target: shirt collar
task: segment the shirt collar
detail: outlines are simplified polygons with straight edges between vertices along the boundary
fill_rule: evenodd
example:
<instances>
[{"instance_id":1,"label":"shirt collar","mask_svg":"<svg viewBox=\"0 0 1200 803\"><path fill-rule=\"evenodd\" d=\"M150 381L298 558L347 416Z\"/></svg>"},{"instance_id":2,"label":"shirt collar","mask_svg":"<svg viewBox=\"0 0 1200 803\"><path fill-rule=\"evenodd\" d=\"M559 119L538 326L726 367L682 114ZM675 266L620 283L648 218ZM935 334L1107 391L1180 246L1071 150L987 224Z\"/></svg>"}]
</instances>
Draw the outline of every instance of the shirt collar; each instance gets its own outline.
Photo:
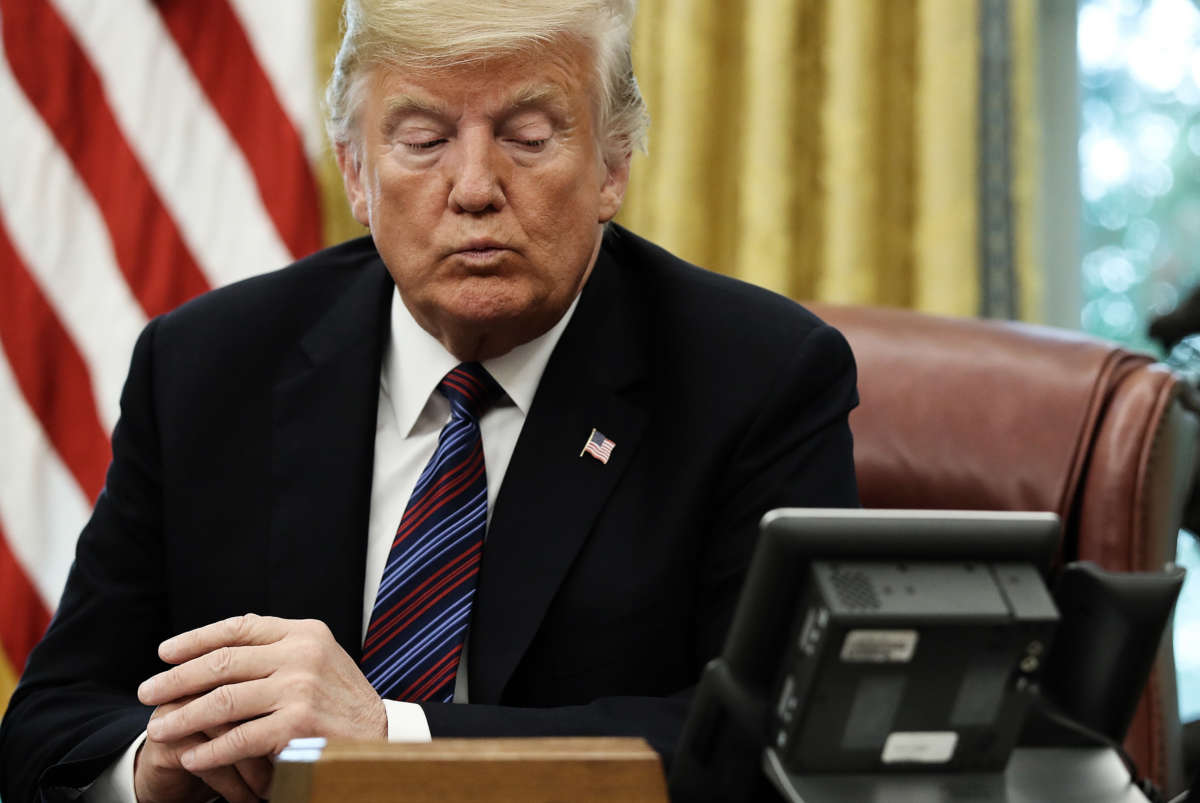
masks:
<instances>
[{"instance_id":1,"label":"shirt collar","mask_svg":"<svg viewBox=\"0 0 1200 803\"><path fill-rule=\"evenodd\" d=\"M391 400L397 426L404 437L408 437L442 378L460 362L437 340L417 323L400 297L398 289L394 287L391 309L391 333L381 375L382 388ZM483 365L522 414L527 414L550 356L575 311L579 300L578 295L561 318L548 332L498 357L483 361Z\"/></svg>"}]
</instances>

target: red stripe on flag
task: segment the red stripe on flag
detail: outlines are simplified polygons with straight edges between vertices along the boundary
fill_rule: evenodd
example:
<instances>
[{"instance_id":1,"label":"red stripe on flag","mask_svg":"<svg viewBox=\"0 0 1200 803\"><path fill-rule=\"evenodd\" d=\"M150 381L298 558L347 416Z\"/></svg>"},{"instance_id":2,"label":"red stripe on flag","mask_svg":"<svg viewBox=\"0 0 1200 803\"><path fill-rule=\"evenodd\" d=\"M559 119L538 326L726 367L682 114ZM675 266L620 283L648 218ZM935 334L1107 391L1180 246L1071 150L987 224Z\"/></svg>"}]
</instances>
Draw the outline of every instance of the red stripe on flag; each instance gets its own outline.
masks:
<instances>
[{"instance_id":1,"label":"red stripe on flag","mask_svg":"<svg viewBox=\"0 0 1200 803\"><path fill-rule=\"evenodd\" d=\"M159 315L210 287L175 224L123 136L107 103L100 79L67 26L46 0L0 0L4 45L13 72L24 91L71 160L97 204L106 223L120 268L147 316Z\"/></svg>"},{"instance_id":2,"label":"red stripe on flag","mask_svg":"<svg viewBox=\"0 0 1200 803\"><path fill-rule=\"evenodd\" d=\"M85 361L11 244L7 231L0 219L0 344L24 396L55 449L89 499L95 500L101 490L111 448L98 413Z\"/></svg>"},{"instance_id":3,"label":"red stripe on flag","mask_svg":"<svg viewBox=\"0 0 1200 803\"><path fill-rule=\"evenodd\" d=\"M50 619L50 612L8 546L4 532L0 528L0 588L4 589L3 603L0 607L0 644L15 670L20 673L30 652L45 631Z\"/></svg>"},{"instance_id":4,"label":"red stripe on flag","mask_svg":"<svg viewBox=\"0 0 1200 803\"><path fill-rule=\"evenodd\" d=\"M315 180L299 136L256 57L243 28L227 0L161 0L156 4L167 26L208 97L246 157L255 176L262 200L280 235L294 257L306 255L321 247L321 219Z\"/></svg>"}]
</instances>

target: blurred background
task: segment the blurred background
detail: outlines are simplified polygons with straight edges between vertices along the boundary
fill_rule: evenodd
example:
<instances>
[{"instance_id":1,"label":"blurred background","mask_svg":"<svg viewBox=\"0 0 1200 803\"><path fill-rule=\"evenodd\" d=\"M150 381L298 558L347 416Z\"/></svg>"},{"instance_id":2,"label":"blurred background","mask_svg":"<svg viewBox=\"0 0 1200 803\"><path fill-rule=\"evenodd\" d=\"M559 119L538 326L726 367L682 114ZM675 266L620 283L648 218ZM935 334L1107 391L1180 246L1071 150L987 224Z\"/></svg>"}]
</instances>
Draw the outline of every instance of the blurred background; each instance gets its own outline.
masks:
<instances>
[{"instance_id":1,"label":"blurred background","mask_svg":"<svg viewBox=\"0 0 1200 803\"><path fill-rule=\"evenodd\" d=\"M639 154L620 222L688 259L801 299L908 307L946 315L1017 319L1082 330L1154 353L1199 376L1200 350L1186 337L1168 352L1147 333L1151 320L1181 308L1200 276L1200 6L1184 0L641 0L635 33L635 67L652 116L649 154ZM77 535L102 484L121 386L134 339L147 320L210 288L281 266L317 248L365 233L349 216L322 132L319 99L338 36L339 0L0 0L0 560L0 711L57 601ZM1200 719L1200 581L1192 580L1178 606L1176 641L1182 717ZM1179 560L1200 568L1196 539L1182 532Z\"/></svg>"}]
</instances>

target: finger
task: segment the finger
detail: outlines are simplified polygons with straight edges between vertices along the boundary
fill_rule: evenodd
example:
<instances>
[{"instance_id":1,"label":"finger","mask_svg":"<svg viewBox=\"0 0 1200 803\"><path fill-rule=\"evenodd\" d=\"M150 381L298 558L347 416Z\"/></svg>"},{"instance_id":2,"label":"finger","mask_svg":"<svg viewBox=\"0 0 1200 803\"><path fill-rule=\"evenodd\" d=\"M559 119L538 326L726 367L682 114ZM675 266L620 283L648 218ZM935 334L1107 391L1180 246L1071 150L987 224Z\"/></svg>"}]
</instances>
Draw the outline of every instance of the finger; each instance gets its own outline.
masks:
<instances>
[{"instance_id":1,"label":"finger","mask_svg":"<svg viewBox=\"0 0 1200 803\"><path fill-rule=\"evenodd\" d=\"M219 729L224 732L223 726L231 726L275 711L276 695L267 683L260 680L222 685L161 717L152 719L147 726L148 737L159 742L177 740L187 735Z\"/></svg>"},{"instance_id":2,"label":"finger","mask_svg":"<svg viewBox=\"0 0 1200 803\"><path fill-rule=\"evenodd\" d=\"M241 760L234 765L238 773L250 788L262 799L267 799L273 775L274 764L267 758L254 758ZM205 736L211 739L222 735L234 727L228 724L205 730Z\"/></svg>"},{"instance_id":3,"label":"finger","mask_svg":"<svg viewBox=\"0 0 1200 803\"><path fill-rule=\"evenodd\" d=\"M261 799L268 799L273 775L274 766L269 759L261 757L252 759L246 759L238 762L234 765L236 770L250 789Z\"/></svg>"},{"instance_id":4,"label":"finger","mask_svg":"<svg viewBox=\"0 0 1200 803\"><path fill-rule=\"evenodd\" d=\"M213 797L213 792L218 792L230 800L255 802L258 798L250 784L240 777L240 773L232 767L217 768L203 773L193 773L182 767L178 754L205 742L202 736L190 735L173 743L161 744L147 739L136 753L134 764L134 783L135 795L138 800L207 800Z\"/></svg>"},{"instance_id":5,"label":"finger","mask_svg":"<svg viewBox=\"0 0 1200 803\"><path fill-rule=\"evenodd\" d=\"M204 784L196 775L181 767L179 754L203 742L200 737L189 737L171 744L163 744L147 739L138 749L134 758L134 785L135 797L139 800L162 800L189 797L193 798L203 792Z\"/></svg>"},{"instance_id":6,"label":"finger","mask_svg":"<svg viewBox=\"0 0 1200 803\"><path fill-rule=\"evenodd\" d=\"M292 623L287 620L274 617L266 617L249 613L244 615L232 617L177 635L161 643L158 650L160 658L169 663L177 664L203 655L223 646L243 646L272 643L284 637Z\"/></svg>"},{"instance_id":7,"label":"finger","mask_svg":"<svg viewBox=\"0 0 1200 803\"><path fill-rule=\"evenodd\" d=\"M230 803L258 803L265 795L261 795L252 788L233 766L226 766L195 774L216 793Z\"/></svg>"},{"instance_id":8,"label":"finger","mask_svg":"<svg viewBox=\"0 0 1200 803\"><path fill-rule=\"evenodd\" d=\"M144 681L138 688L138 698L145 705L159 705L187 696L198 696L226 684L243 682L267 676L279 666L273 651L269 646L224 646L175 666Z\"/></svg>"},{"instance_id":9,"label":"finger","mask_svg":"<svg viewBox=\"0 0 1200 803\"><path fill-rule=\"evenodd\" d=\"M149 721L164 717L170 713L181 708L189 702L197 698L194 695L192 696L182 696L167 702L158 705L152 713Z\"/></svg>"},{"instance_id":10,"label":"finger","mask_svg":"<svg viewBox=\"0 0 1200 803\"><path fill-rule=\"evenodd\" d=\"M230 729L219 737L190 748L180 756L181 764L190 771L196 773L206 771L215 767L234 764L247 759L259 758L278 753L287 742L279 716L269 716L242 723Z\"/></svg>"}]
</instances>

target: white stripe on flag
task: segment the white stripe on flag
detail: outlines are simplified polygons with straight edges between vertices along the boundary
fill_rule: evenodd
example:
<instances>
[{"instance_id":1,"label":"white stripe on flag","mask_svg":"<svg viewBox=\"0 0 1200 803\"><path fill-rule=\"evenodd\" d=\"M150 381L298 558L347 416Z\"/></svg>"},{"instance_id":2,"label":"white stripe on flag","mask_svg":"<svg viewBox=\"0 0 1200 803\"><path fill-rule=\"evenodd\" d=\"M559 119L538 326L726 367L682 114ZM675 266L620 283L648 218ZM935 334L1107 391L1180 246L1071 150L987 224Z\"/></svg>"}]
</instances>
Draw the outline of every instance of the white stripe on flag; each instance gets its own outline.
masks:
<instances>
[{"instance_id":1,"label":"white stripe on flag","mask_svg":"<svg viewBox=\"0 0 1200 803\"><path fill-rule=\"evenodd\" d=\"M0 210L14 246L85 360L102 425L110 432L118 416L118 404L132 349L145 318L116 263L109 233L91 196L80 181L70 161L17 84L0 45L0 106L6 118L0 128ZM6 453L5 461L14 462Z\"/></svg>"},{"instance_id":2,"label":"white stripe on flag","mask_svg":"<svg viewBox=\"0 0 1200 803\"><path fill-rule=\"evenodd\" d=\"M208 279L215 286L279 267L292 261L263 204L251 169L210 104L152 3L98 3L93 0L53 0L101 78L109 104L125 136Z\"/></svg>"},{"instance_id":3,"label":"white stripe on flag","mask_svg":"<svg viewBox=\"0 0 1200 803\"><path fill-rule=\"evenodd\" d=\"M315 160L322 151L324 136L321 120L314 99L318 90L313 62L314 14L311 0L231 0L231 7L240 21L258 61L278 96L282 105L302 139L309 160Z\"/></svg>"},{"instance_id":4,"label":"white stripe on flag","mask_svg":"<svg viewBox=\"0 0 1200 803\"><path fill-rule=\"evenodd\" d=\"M6 360L0 358L0 442L4 445L0 468L0 510L9 547L49 609L54 610L60 595L73 557L76 540L90 513L90 504L45 437L40 425L25 401Z\"/></svg>"}]
</instances>

